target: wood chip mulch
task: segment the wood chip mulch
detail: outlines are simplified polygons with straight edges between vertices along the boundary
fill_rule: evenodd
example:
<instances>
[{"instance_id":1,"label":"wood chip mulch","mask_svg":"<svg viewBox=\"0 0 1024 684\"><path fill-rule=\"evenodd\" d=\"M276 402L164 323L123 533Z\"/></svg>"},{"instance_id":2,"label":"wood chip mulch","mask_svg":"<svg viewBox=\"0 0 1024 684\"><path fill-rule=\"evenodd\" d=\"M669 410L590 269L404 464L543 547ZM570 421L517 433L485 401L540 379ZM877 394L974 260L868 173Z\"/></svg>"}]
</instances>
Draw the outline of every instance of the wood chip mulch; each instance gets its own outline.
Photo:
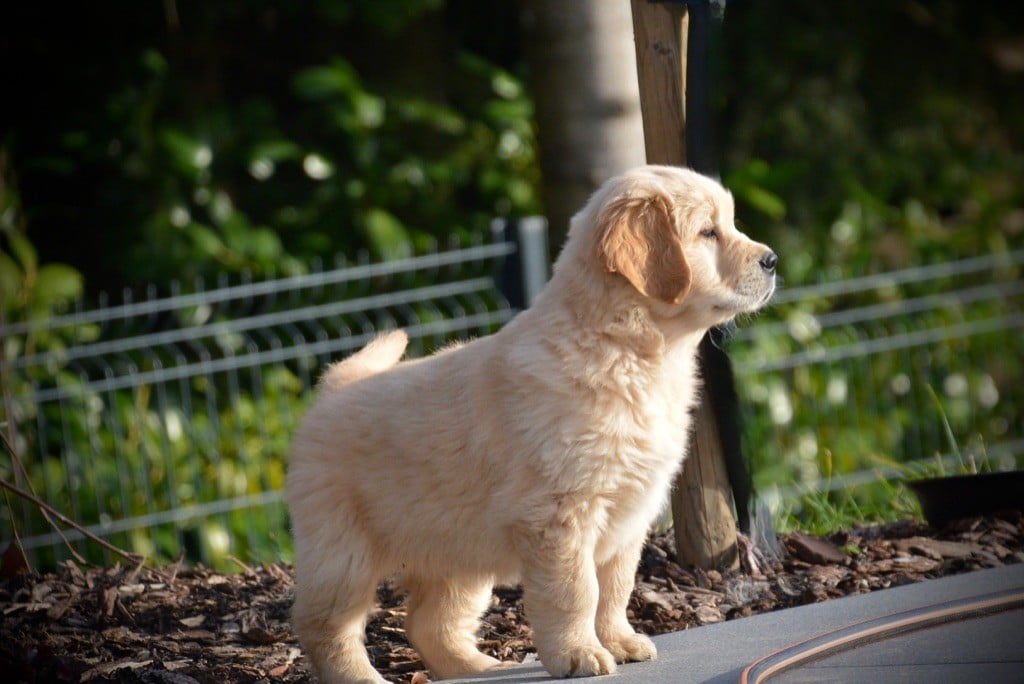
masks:
<instances>
[{"instance_id":1,"label":"wood chip mulch","mask_svg":"<svg viewBox=\"0 0 1024 684\"><path fill-rule=\"evenodd\" d=\"M293 589L291 570L287 565L267 565L236 574L220 574L204 568L166 567L158 572L119 567L83 569L69 562L56 573L20 575L0 580L0 671L5 682L135 682L177 684L244 682L309 682L310 671L287 622ZM675 563L671 534L653 535L644 550L630 607L630 619L640 631L655 635L973 570L1024 562L1024 518L1019 512L960 522L939 533L916 521L860 528L821 539L798 533L781 537L784 558L771 561L743 538L741 570L727 572L688 570ZM368 646L375 665L393 682L429 683L421 661L405 640L403 595L389 582L379 589L379 607L368 624ZM498 589L484 619L480 645L484 651L506 660L531 657L530 629L524 618L520 589Z\"/></svg>"}]
</instances>

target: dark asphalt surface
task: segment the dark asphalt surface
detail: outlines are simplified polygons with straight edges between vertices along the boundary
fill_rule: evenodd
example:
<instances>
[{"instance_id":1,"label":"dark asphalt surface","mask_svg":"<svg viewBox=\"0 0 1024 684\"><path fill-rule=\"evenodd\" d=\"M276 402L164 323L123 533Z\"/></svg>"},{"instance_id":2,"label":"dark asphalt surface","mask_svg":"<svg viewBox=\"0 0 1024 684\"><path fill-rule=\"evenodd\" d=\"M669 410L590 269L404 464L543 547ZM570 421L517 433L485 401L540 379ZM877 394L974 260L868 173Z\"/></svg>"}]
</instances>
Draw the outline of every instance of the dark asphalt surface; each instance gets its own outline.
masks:
<instances>
[{"instance_id":1,"label":"dark asphalt surface","mask_svg":"<svg viewBox=\"0 0 1024 684\"><path fill-rule=\"evenodd\" d=\"M1024 593L1024 563L899 587L687 630L655 637L660 656L656 661L624 665L611 677L590 679L626 684L739 683L744 669L761 658L809 638L906 611L926 609L952 601L985 596L997 592ZM1019 606L992 614L954 620L889 636L836 653L828 652L815 661L800 663L765 680L776 683L830 682L880 684L891 682L1024 683L1024 608ZM449 681L467 684L540 682L552 680L536 661L496 673Z\"/></svg>"}]
</instances>

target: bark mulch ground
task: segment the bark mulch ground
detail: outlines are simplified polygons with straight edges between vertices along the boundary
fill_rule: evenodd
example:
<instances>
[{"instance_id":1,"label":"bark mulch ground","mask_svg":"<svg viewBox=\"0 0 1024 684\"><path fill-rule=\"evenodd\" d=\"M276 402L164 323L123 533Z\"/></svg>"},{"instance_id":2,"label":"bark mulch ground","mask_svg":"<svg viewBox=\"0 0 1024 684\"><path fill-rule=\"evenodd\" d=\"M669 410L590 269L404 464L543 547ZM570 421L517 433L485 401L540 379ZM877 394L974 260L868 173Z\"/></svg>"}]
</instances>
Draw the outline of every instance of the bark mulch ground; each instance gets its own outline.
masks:
<instances>
[{"instance_id":1,"label":"bark mulch ground","mask_svg":"<svg viewBox=\"0 0 1024 684\"><path fill-rule=\"evenodd\" d=\"M302 682L310 680L310 670L289 627L288 616L294 586L290 567L283 565L258 566L237 574L219 574L203 568L165 567L158 572L120 567L82 569L70 562L55 573L22 575L0 580L0 668L5 682L138 682L176 684L243 682ZM743 539L742 568L734 572L692 571L675 564L671 534L654 535L646 545L630 607L632 623L646 634L664 633L929 579L1024 561L1024 517L1015 513L962 521L938 533L916 520L856 529L821 539L797 533L781 537L785 558L770 561ZM379 606L368 625L368 647L375 665L392 681L422 684L429 681L419 658L406 641L402 627L403 596L393 585L385 583L379 590ZM521 660L533 651L518 588L498 589L482 624L480 648L500 658Z\"/></svg>"}]
</instances>

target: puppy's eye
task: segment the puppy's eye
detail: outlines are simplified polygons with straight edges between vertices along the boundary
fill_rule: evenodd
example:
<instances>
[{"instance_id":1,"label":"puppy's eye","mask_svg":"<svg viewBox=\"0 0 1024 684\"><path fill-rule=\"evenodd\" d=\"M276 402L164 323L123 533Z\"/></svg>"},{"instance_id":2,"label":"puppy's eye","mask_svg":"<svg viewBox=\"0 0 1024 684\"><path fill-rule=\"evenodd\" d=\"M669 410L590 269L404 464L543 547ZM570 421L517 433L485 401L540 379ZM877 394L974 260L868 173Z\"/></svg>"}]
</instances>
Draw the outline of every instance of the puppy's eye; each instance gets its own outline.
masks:
<instances>
[{"instance_id":1,"label":"puppy's eye","mask_svg":"<svg viewBox=\"0 0 1024 684\"><path fill-rule=\"evenodd\" d=\"M718 236L717 228L713 227L712 228L708 228L701 231L700 234L701 237L706 239L717 240Z\"/></svg>"}]
</instances>

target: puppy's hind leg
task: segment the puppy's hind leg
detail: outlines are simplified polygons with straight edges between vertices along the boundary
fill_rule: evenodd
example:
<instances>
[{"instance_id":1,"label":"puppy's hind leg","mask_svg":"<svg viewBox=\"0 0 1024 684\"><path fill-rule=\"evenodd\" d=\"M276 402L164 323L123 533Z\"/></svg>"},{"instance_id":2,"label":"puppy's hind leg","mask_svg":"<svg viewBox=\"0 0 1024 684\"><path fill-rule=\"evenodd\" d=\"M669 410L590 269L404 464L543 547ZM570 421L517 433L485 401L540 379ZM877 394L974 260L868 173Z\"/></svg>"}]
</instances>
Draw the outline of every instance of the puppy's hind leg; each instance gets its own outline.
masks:
<instances>
[{"instance_id":1,"label":"puppy's hind leg","mask_svg":"<svg viewBox=\"0 0 1024 684\"><path fill-rule=\"evenodd\" d=\"M501 661L481 653L476 646L480 618L491 598L492 581L488 578L472 580L407 577L404 583L409 590L406 632L410 641L419 653L434 677L444 679L486 671L501 666Z\"/></svg>"},{"instance_id":2,"label":"puppy's hind leg","mask_svg":"<svg viewBox=\"0 0 1024 684\"><path fill-rule=\"evenodd\" d=\"M304 555L297 549L295 600L292 613L293 627L320 680L326 684L387 684L370 663L364 643L367 615L374 602L378 578L363 544L348 545L337 555L326 557L314 553L316 563L303 564Z\"/></svg>"}]
</instances>

